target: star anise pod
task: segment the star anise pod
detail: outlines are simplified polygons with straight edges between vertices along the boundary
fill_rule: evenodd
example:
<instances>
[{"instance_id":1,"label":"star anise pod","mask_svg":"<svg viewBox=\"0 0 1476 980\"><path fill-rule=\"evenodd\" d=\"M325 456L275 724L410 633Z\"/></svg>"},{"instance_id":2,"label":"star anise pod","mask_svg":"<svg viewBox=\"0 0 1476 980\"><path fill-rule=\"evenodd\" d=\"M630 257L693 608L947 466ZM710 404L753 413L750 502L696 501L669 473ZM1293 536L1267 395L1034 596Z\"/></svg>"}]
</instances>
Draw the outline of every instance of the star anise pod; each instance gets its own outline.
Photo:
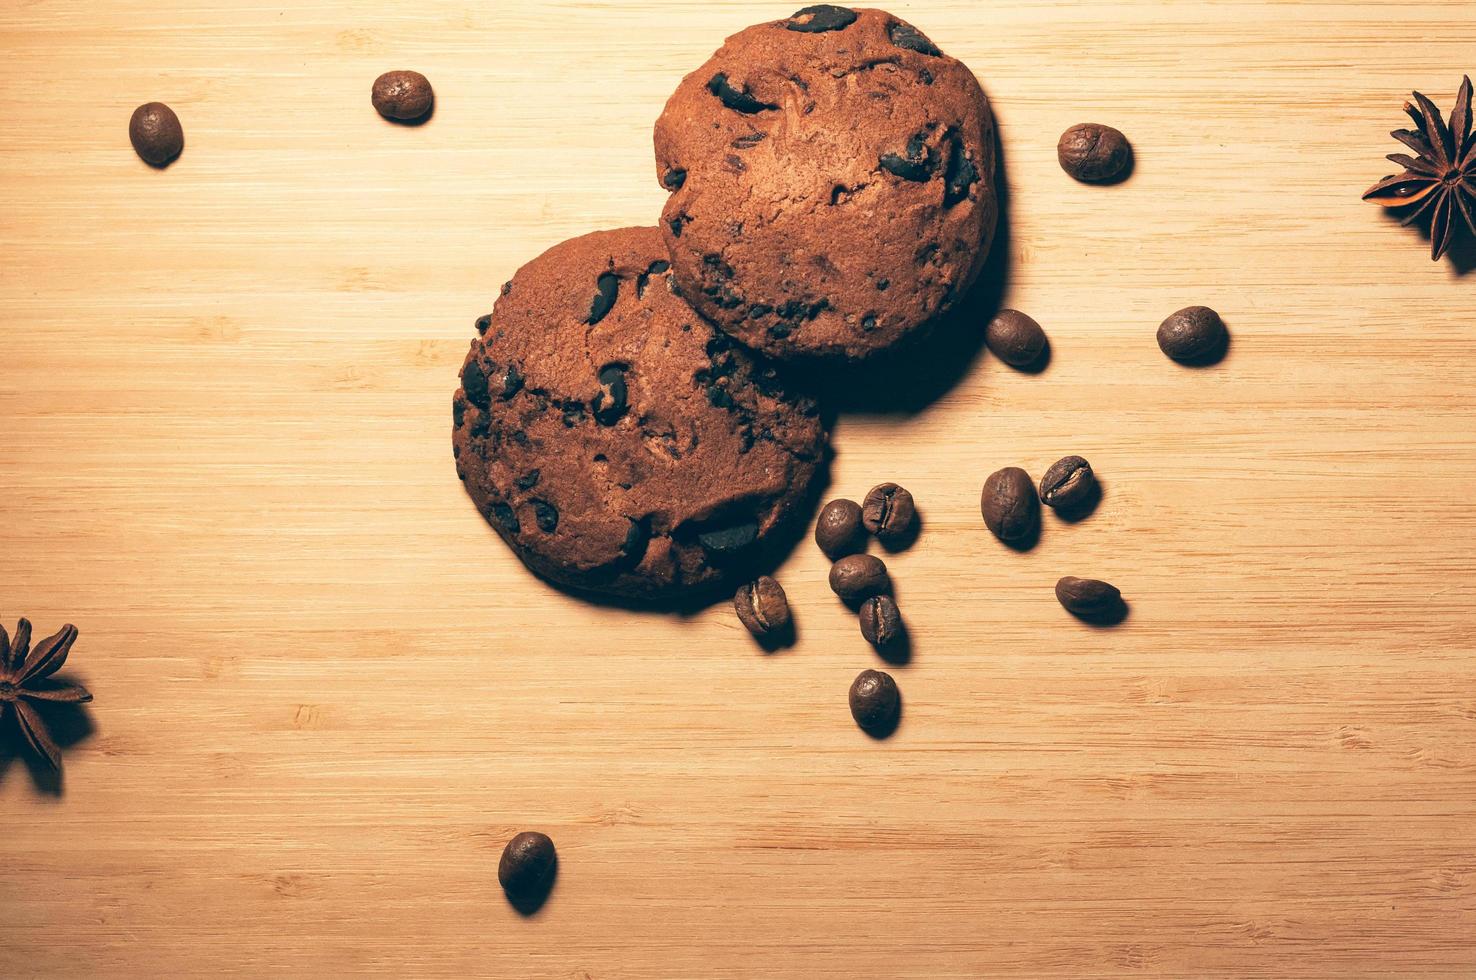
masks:
<instances>
[{"instance_id":1,"label":"star anise pod","mask_svg":"<svg viewBox=\"0 0 1476 980\"><path fill-rule=\"evenodd\" d=\"M1415 123L1415 129L1398 129L1390 134L1417 154L1413 157L1398 152L1386 158L1406 169L1402 174L1385 177L1363 194L1363 198L1391 208L1412 208L1400 224L1407 225L1429 214L1433 260L1437 260L1450 248L1459 215L1472 235L1476 237L1476 134L1472 130L1472 82L1468 75L1463 81L1448 123L1442 120L1435 105L1418 91L1413 93L1414 103L1406 103L1403 108Z\"/></svg>"},{"instance_id":2,"label":"star anise pod","mask_svg":"<svg viewBox=\"0 0 1476 980\"><path fill-rule=\"evenodd\" d=\"M70 624L30 648L31 624L21 617L14 638L0 624L0 709L8 705L14 712L21 732L27 744L55 770L60 769L60 751L50 736L40 715L30 702L37 701L80 703L92 701L92 695L79 685L50 680L51 675L62 667L79 632Z\"/></svg>"}]
</instances>

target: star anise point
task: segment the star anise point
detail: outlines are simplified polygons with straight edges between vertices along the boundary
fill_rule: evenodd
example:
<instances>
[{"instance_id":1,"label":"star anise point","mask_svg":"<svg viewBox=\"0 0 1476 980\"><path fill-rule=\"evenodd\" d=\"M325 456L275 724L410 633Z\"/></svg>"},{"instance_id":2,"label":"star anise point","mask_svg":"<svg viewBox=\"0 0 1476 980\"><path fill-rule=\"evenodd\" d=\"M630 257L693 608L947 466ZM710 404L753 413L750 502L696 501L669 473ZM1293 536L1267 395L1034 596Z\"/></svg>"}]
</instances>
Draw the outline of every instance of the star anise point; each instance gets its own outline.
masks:
<instances>
[{"instance_id":1,"label":"star anise point","mask_svg":"<svg viewBox=\"0 0 1476 980\"><path fill-rule=\"evenodd\" d=\"M92 701L92 695L80 685L51 679L53 675L63 666L78 635L77 629L70 624L35 645L31 645L31 624L22 617L12 638L0 624L0 708L8 705L16 719L23 741L54 770L60 770L60 750L48 731L44 719L34 706L35 702L82 703Z\"/></svg>"}]
</instances>

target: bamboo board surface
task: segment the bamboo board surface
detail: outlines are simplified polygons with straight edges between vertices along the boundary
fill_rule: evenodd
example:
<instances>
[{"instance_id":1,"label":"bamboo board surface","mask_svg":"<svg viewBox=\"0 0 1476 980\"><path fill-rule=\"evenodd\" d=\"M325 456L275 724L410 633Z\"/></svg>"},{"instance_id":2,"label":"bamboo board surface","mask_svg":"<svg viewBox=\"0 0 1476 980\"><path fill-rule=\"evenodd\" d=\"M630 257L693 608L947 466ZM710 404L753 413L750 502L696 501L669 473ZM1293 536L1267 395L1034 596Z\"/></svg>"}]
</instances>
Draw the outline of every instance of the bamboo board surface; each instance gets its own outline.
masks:
<instances>
[{"instance_id":1,"label":"bamboo board surface","mask_svg":"<svg viewBox=\"0 0 1476 980\"><path fill-rule=\"evenodd\" d=\"M844 694L857 670L881 665L825 587L826 562L806 541L778 572L797 612L799 644L765 657L724 606L684 617L597 607L552 591L515 562L465 499L450 459L449 400L473 324L518 264L587 229L653 222L661 206L649 130L672 86L732 32L791 6L732 2L337 2L13 0L0 10L8 127L0 148L0 618L82 630L68 671L97 695L57 785L39 784L19 757L0 762L0 975L373 974L554 978L718 977L1476 976L1476 342L1471 245L1432 265L1425 242L1358 198L1380 176L1411 87L1447 108L1476 51L1469 3L914 2L893 7L978 73L998 115L1010 199L1005 300L1043 322L1055 352L1044 374L1018 374L981 355L924 406L843 414L835 426L831 494L857 496L886 478L911 488L926 518L918 545L889 560L914 638L900 731L874 743L850 723ZM1067 452L1091 458L1107 488L1099 511L1072 527L1050 518L1033 552L1005 551L983 529L976 502L983 476L1006 464L1040 472ZM1056 135L1083 119L1118 125L1137 145L1136 175L1116 188L1080 187L1055 166ZM562 859L550 902L526 920L501 900L494 869L504 839L522 828L548 831ZM1204 371L1174 366L1153 343L1159 319L1194 302L1219 308L1235 336L1228 358ZM367 104L373 77L400 66L425 71L439 95L435 118L418 129L384 124ZM1109 578L1133 603L1127 623L1096 631L1065 618L1050 589L1063 573ZM168 101L187 130L184 157L161 173L133 157L125 132L134 105Z\"/></svg>"}]
</instances>

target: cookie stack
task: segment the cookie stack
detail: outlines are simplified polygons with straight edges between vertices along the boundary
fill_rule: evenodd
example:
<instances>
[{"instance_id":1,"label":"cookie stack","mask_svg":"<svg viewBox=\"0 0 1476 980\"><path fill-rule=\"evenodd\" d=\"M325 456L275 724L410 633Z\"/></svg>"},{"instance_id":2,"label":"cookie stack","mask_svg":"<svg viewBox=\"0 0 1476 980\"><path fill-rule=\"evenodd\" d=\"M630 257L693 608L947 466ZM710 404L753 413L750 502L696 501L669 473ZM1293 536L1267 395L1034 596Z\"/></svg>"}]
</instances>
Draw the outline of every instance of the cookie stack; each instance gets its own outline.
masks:
<instances>
[{"instance_id":1,"label":"cookie stack","mask_svg":"<svg viewBox=\"0 0 1476 980\"><path fill-rule=\"evenodd\" d=\"M658 226L598 232L557 245L519 270L478 325L453 402L457 471L485 518L533 571L568 589L645 599L670 599L708 590L763 557L800 520L827 443L819 406L796 381L805 370L863 361L919 338L970 289L987 256L997 217L993 122L987 101L972 73L910 25L885 12L821 5L738 33L673 93L654 129L658 180L671 193Z\"/></svg>"}]
</instances>

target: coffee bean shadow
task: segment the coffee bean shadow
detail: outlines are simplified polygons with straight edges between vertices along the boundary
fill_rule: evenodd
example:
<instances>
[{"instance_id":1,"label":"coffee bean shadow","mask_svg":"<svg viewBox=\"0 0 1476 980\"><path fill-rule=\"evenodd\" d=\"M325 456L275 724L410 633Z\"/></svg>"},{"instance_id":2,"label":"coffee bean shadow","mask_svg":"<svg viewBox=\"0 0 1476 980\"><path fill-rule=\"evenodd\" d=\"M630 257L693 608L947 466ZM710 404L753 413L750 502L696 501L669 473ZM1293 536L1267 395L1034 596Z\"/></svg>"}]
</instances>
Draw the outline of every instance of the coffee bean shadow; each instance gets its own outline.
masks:
<instances>
[{"instance_id":1,"label":"coffee bean shadow","mask_svg":"<svg viewBox=\"0 0 1476 980\"><path fill-rule=\"evenodd\" d=\"M1096 512L1105 494L1105 483L1098 477L1090 496L1074 508L1057 508L1053 511L1058 519L1069 524L1076 524L1084 521Z\"/></svg>"},{"instance_id":2,"label":"coffee bean shadow","mask_svg":"<svg viewBox=\"0 0 1476 980\"><path fill-rule=\"evenodd\" d=\"M1044 532L1044 520L1038 517L1033 530L1027 536L1011 541L999 541L1006 547L1011 550L1022 554L1032 551L1039 543Z\"/></svg>"},{"instance_id":3,"label":"coffee bean shadow","mask_svg":"<svg viewBox=\"0 0 1476 980\"><path fill-rule=\"evenodd\" d=\"M871 728L860 728L864 733L873 740L881 741L889 738L897 731L901 724L905 710L905 701L899 690L897 710L887 724Z\"/></svg>"},{"instance_id":4,"label":"coffee bean shadow","mask_svg":"<svg viewBox=\"0 0 1476 980\"><path fill-rule=\"evenodd\" d=\"M1233 335L1229 330L1227 325L1226 331L1217 347L1198 358L1182 360L1177 360L1173 363L1191 369L1202 369L1217 365L1228 359L1233 345Z\"/></svg>"},{"instance_id":5,"label":"coffee bean shadow","mask_svg":"<svg viewBox=\"0 0 1476 980\"><path fill-rule=\"evenodd\" d=\"M972 371L984 347L985 327L1001 308L1012 266L1012 243L1009 189L1003 147L996 127L996 174L999 215L988 259L973 286L948 313L937 320L921 339L856 365L800 365L797 370L835 412L914 416L930 406Z\"/></svg>"},{"instance_id":6,"label":"coffee bean shadow","mask_svg":"<svg viewBox=\"0 0 1476 980\"><path fill-rule=\"evenodd\" d=\"M14 709L8 708L0 714L0 783L4 782L17 758L22 759L29 772L33 787L43 795L59 797L64 793L64 758L62 770L52 770L47 762L31 750L21 733ZM64 755L67 749L91 737L97 731L89 710L81 704L30 701L29 703L39 714L53 740Z\"/></svg>"},{"instance_id":7,"label":"coffee bean shadow","mask_svg":"<svg viewBox=\"0 0 1476 980\"><path fill-rule=\"evenodd\" d=\"M1476 267L1476 241L1458 226L1455 239L1443 258L1450 266L1455 275L1459 278L1466 276ZM1400 225L1403 217L1401 212L1390 209L1382 211L1384 220L1405 231L1416 235L1428 247L1432 239L1431 230L1432 214L1426 214L1409 226Z\"/></svg>"},{"instance_id":8,"label":"coffee bean shadow","mask_svg":"<svg viewBox=\"0 0 1476 980\"><path fill-rule=\"evenodd\" d=\"M1053 349L1049 337L1047 337L1041 352L1034 361L1014 368L1017 372L1030 375L1039 375L1045 373L1051 363L1053 355Z\"/></svg>"},{"instance_id":9,"label":"coffee bean shadow","mask_svg":"<svg viewBox=\"0 0 1476 980\"><path fill-rule=\"evenodd\" d=\"M887 541L877 539L882 548L888 553L895 554L907 551L914 546L921 535L924 524L924 517L921 509L916 509L912 524L902 536L893 538Z\"/></svg>"},{"instance_id":10,"label":"coffee bean shadow","mask_svg":"<svg viewBox=\"0 0 1476 980\"><path fill-rule=\"evenodd\" d=\"M913 645L911 632L904 621L901 633L893 642L874 648L878 656L892 666L903 667L910 665L913 655Z\"/></svg>"},{"instance_id":11,"label":"coffee bean shadow","mask_svg":"<svg viewBox=\"0 0 1476 980\"><path fill-rule=\"evenodd\" d=\"M1131 605L1120 598L1113 607L1101 613L1089 616L1085 615L1073 614L1078 621L1091 628L1098 629L1109 629L1117 627L1126 622L1131 617Z\"/></svg>"},{"instance_id":12,"label":"coffee bean shadow","mask_svg":"<svg viewBox=\"0 0 1476 980\"><path fill-rule=\"evenodd\" d=\"M532 918L538 915L547 902L556 886L559 873L559 857L555 854L553 863L543 882L532 891L515 896L504 893L509 904L524 918Z\"/></svg>"},{"instance_id":13,"label":"coffee bean shadow","mask_svg":"<svg viewBox=\"0 0 1476 980\"><path fill-rule=\"evenodd\" d=\"M380 117L387 123L393 126L405 128L420 128L431 122L437 112L438 102L433 100L429 109L422 116L406 120Z\"/></svg>"},{"instance_id":14,"label":"coffee bean shadow","mask_svg":"<svg viewBox=\"0 0 1476 980\"><path fill-rule=\"evenodd\" d=\"M798 633L791 609L791 619L783 628L764 637L755 637L755 642L765 653L771 655L793 647L798 641Z\"/></svg>"}]
</instances>

